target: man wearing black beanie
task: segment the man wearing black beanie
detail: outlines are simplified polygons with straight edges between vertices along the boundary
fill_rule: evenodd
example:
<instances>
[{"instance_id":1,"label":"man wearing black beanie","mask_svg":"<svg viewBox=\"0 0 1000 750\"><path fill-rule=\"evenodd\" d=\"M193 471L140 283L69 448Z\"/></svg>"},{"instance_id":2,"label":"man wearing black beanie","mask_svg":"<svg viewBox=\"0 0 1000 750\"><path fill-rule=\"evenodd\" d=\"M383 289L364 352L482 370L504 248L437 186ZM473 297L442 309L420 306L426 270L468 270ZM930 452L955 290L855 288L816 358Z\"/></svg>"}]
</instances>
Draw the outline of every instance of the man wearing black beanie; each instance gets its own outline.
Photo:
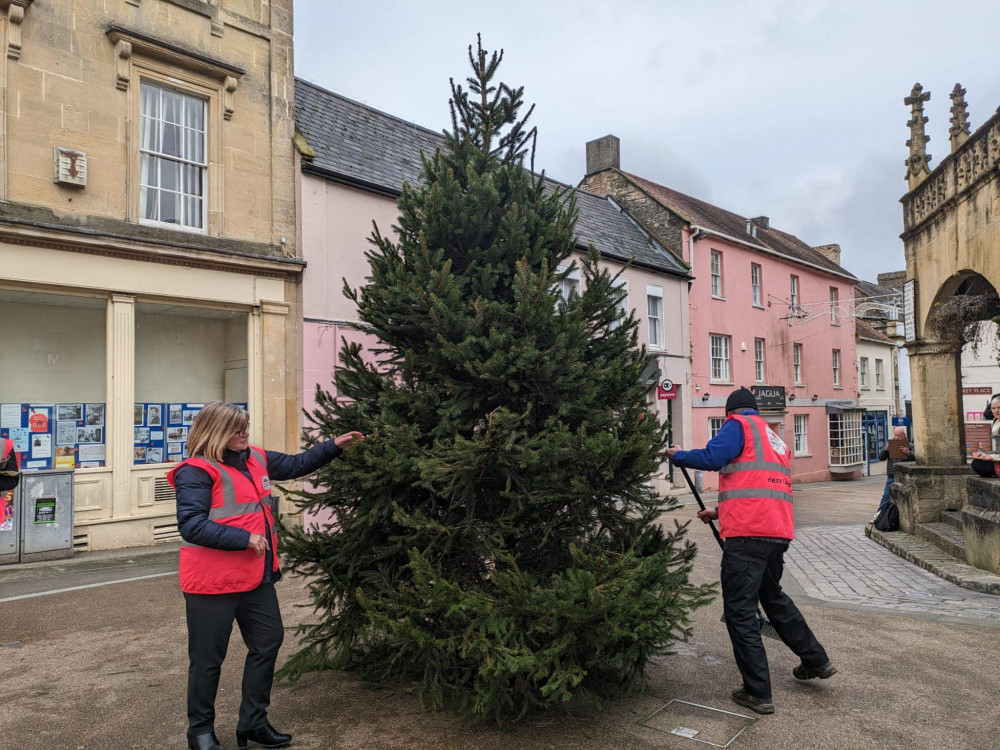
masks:
<instances>
[{"instance_id":1,"label":"man wearing black beanie","mask_svg":"<svg viewBox=\"0 0 1000 750\"><path fill-rule=\"evenodd\" d=\"M744 387L732 392L726 402L727 420L704 449L685 451L674 445L666 453L675 465L705 471L719 471L719 508L700 511L697 516L706 523L717 518L724 543L721 578L725 620L744 685L732 693L733 701L759 714L774 713L768 664L757 620L758 601L783 642L802 660L792 673L798 680L827 679L837 672L790 597L783 592L779 583L783 570L783 555L794 535L790 458L789 449L759 415L754 394Z\"/></svg>"}]
</instances>

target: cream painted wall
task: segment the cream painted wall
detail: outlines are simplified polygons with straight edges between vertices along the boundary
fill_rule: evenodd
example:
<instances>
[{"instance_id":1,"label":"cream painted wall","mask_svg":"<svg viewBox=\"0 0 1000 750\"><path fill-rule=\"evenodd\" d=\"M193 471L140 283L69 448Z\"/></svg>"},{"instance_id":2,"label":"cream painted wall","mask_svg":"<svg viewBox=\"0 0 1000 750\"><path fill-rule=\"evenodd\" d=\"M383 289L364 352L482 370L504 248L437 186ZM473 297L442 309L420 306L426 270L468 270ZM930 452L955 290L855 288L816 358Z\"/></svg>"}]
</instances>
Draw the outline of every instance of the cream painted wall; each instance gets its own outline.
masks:
<instances>
[{"instance_id":1,"label":"cream painted wall","mask_svg":"<svg viewBox=\"0 0 1000 750\"><path fill-rule=\"evenodd\" d=\"M858 390L860 406L871 411L888 411L890 416L896 416L896 410L893 403L892 372L892 346L869 341L865 339L857 339L857 365L859 369L858 382L859 386ZM868 388L861 387L860 380L860 362L863 357L868 358ZM876 359L882 360L883 376L883 385L881 389L877 388L875 379Z\"/></svg>"},{"instance_id":2,"label":"cream painted wall","mask_svg":"<svg viewBox=\"0 0 1000 750\"><path fill-rule=\"evenodd\" d=\"M204 402L220 399L246 401L247 315L243 313L229 319L194 317L146 312L136 310L135 363L135 402ZM227 365L229 369L241 369L242 387L233 382L230 386L231 393L227 393L226 384Z\"/></svg>"},{"instance_id":3,"label":"cream painted wall","mask_svg":"<svg viewBox=\"0 0 1000 750\"><path fill-rule=\"evenodd\" d=\"M31 304L0 301L0 316L4 329L12 334L5 336L0 352L0 368L3 372L3 386L0 401L13 403L26 402L52 403L59 402L91 402L104 403L106 399L106 311L104 305L95 300L96 307L69 307L47 304Z\"/></svg>"}]
</instances>

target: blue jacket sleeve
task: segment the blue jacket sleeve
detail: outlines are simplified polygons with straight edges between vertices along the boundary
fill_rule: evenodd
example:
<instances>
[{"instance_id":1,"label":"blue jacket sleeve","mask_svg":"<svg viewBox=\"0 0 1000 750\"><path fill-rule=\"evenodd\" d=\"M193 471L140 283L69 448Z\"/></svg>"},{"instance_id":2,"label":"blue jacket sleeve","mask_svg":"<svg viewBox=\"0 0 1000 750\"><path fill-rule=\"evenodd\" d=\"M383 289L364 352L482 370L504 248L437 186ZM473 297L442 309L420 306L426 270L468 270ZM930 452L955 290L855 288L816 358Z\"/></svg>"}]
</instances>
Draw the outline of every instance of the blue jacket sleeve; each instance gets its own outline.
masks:
<instances>
[{"instance_id":1,"label":"blue jacket sleeve","mask_svg":"<svg viewBox=\"0 0 1000 750\"><path fill-rule=\"evenodd\" d=\"M178 529L182 539L190 543L206 547L229 551L233 551L246 549L249 543L250 531L214 522L208 518L212 496L212 480L209 474L202 469L195 466L186 465L178 468L173 476L177 500L177 511Z\"/></svg>"},{"instance_id":2,"label":"blue jacket sleeve","mask_svg":"<svg viewBox=\"0 0 1000 750\"><path fill-rule=\"evenodd\" d=\"M704 449L678 451L674 454L673 463L678 466L706 471L719 471L742 453L744 440L742 427L738 420L732 419L726 421L715 437L710 440Z\"/></svg>"},{"instance_id":3,"label":"blue jacket sleeve","mask_svg":"<svg viewBox=\"0 0 1000 750\"><path fill-rule=\"evenodd\" d=\"M269 478L276 481L295 479L312 473L338 456L342 451L336 445L332 438L301 453L293 455L270 451L265 452Z\"/></svg>"}]
</instances>

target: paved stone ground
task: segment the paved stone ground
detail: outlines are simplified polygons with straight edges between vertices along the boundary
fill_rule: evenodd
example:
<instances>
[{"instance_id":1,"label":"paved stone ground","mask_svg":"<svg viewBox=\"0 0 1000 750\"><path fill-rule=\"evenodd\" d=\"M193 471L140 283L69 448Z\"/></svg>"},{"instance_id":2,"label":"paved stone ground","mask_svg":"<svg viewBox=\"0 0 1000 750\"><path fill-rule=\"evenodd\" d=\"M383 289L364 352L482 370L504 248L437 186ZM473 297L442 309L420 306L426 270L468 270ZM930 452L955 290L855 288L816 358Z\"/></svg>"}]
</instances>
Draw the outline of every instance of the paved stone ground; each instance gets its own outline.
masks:
<instances>
[{"instance_id":1,"label":"paved stone ground","mask_svg":"<svg viewBox=\"0 0 1000 750\"><path fill-rule=\"evenodd\" d=\"M985 624L1000 624L1000 596L977 593L944 580L910 563L864 536L863 525L814 525L797 529L795 540L786 556L786 576L790 574L801 587L804 594L819 603L855 605L903 614L926 616L949 621Z\"/></svg>"}]
</instances>

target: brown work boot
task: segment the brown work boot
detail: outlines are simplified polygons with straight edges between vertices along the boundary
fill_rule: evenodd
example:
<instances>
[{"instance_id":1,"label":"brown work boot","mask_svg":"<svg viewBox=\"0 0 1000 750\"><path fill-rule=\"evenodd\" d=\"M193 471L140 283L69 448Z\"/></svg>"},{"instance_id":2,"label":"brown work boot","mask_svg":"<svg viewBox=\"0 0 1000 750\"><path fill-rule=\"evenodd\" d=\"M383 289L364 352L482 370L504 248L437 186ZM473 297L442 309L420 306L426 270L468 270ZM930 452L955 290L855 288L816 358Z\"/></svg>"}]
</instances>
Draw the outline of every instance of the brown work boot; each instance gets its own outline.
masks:
<instances>
[{"instance_id":1,"label":"brown work boot","mask_svg":"<svg viewBox=\"0 0 1000 750\"><path fill-rule=\"evenodd\" d=\"M748 693L744 687L732 692L732 698L734 702L751 710L759 714L773 714L775 711L774 705L770 699L766 700L761 699Z\"/></svg>"},{"instance_id":2,"label":"brown work boot","mask_svg":"<svg viewBox=\"0 0 1000 750\"><path fill-rule=\"evenodd\" d=\"M828 679L839 671L829 661L825 664L818 667L810 667L802 663L793 669L793 676L799 680L807 680L816 678L823 679Z\"/></svg>"}]
</instances>

